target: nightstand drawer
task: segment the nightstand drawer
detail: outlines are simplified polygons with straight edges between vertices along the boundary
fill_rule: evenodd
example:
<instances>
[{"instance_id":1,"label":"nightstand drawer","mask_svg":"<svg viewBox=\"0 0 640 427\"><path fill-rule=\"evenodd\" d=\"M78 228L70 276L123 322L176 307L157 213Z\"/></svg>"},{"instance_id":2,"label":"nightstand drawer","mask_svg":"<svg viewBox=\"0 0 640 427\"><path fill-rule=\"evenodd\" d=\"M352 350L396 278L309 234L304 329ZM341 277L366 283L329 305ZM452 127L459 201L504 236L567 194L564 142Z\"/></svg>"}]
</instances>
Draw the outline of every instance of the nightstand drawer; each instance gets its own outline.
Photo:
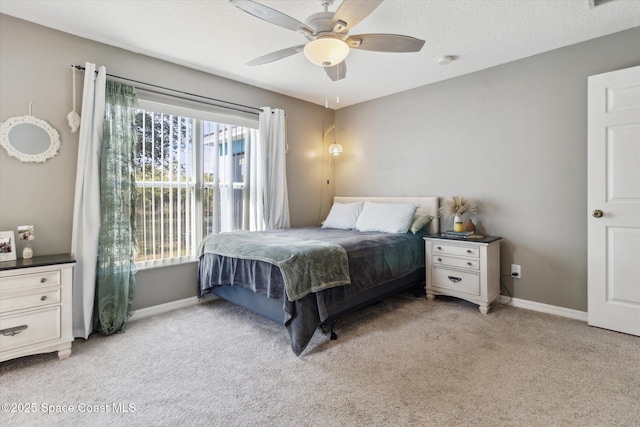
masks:
<instances>
[{"instance_id":1,"label":"nightstand drawer","mask_svg":"<svg viewBox=\"0 0 640 427\"><path fill-rule=\"evenodd\" d=\"M61 290L59 286L55 288L47 288L40 290L31 290L28 292L23 292L10 295L4 295L0 301L0 313L4 314L6 312L12 311L25 308L36 308L47 305L58 303L61 301Z\"/></svg>"},{"instance_id":2,"label":"nightstand drawer","mask_svg":"<svg viewBox=\"0 0 640 427\"><path fill-rule=\"evenodd\" d=\"M433 286L470 294L475 295L480 295L480 281L478 273L460 271L434 267L431 271L432 275L432 280Z\"/></svg>"},{"instance_id":3,"label":"nightstand drawer","mask_svg":"<svg viewBox=\"0 0 640 427\"><path fill-rule=\"evenodd\" d=\"M0 281L0 291L2 292L17 291L42 287L45 286L53 286L61 284L61 274L60 270L54 270L50 271L46 271L39 273L21 274L19 275L3 277Z\"/></svg>"},{"instance_id":4,"label":"nightstand drawer","mask_svg":"<svg viewBox=\"0 0 640 427\"><path fill-rule=\"evenodd\" d=\"M440 265L445 266L463 268L474 270L479 270L480 263L479 259L467 258L457 258L442 256L434 256L432 261L433 261L434 266Z\"/></svg>"},{"instance_id":5,"label":"nightstand drawer","mask_svg":"<svg viewBox=\"0 0 640 427\"><path fill-rule=\"evenodd\" d=\"M480 257L480 250L477 246L473 246L455 245L438 242L433 242L433 254L436 255L441 253L445 254L478 258Z\"/></svg>"},{"instance_id":6,"label":"nightstand drawer","mask_svg":"<svg viewBox=\"0 0 640 427\"><path fill-rule=\"evenodd\" d=\"M60 306L55 306L50 308L14 315L0 317L0 349L4 352L15 348L57 339L61 338L61 310Z\"/></svg>"}]
</instances>

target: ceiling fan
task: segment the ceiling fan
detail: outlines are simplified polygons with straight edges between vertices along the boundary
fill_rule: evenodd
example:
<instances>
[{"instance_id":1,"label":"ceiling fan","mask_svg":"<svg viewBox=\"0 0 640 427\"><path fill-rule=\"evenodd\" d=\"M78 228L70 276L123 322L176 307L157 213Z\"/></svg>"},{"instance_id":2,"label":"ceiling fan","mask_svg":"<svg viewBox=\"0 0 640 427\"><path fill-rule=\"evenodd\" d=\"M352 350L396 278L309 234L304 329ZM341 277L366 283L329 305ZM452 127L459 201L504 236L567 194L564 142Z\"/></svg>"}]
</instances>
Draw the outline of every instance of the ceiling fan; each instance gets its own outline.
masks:
<instances>
[{"instance_id":1,"label":"ceiling fan","mask_svg":"<svg viewBox=\"0 0 640 427\"><path fill-rule=\"evenodd\" d=\"M348 35L349 31L378 7L384 0L344 0L335 13L327 10L334 0L320 0L325 11L310 15L303 23L278 11L251 0L229 0L238 8L254 16L286 29L301 33L310 42L269 53L246 63L251 66L266 64L303 52L312 63L323 67L329 78L334 81L346 78L346 64L345 59L351 49L356 49L381 52L419 52L426 41L409 36L390 34L372 34Z\"/></svg>"}]
</instances>

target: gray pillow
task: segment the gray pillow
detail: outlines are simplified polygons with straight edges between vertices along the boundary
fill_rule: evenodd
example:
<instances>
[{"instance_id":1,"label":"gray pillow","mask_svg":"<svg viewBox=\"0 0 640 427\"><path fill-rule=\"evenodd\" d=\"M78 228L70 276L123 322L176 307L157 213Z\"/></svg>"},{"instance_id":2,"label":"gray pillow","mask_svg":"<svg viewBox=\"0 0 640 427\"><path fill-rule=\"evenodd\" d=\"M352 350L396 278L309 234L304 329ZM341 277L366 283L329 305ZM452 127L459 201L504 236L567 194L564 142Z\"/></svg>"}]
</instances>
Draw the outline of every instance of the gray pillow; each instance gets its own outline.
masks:
<instances>
[{"instance_id":1,"label":"gray pillow","mask_svg":"<svg viewBox=\"0 0 640 427\"><path fill-rule=\"evenodd\" d=\"M430 223L433 218L433 216L427 215L423 215L415 214L413 220L409 230L414 234L418 233L418 232L424 228Z\"/></svg>"}]
</instances>

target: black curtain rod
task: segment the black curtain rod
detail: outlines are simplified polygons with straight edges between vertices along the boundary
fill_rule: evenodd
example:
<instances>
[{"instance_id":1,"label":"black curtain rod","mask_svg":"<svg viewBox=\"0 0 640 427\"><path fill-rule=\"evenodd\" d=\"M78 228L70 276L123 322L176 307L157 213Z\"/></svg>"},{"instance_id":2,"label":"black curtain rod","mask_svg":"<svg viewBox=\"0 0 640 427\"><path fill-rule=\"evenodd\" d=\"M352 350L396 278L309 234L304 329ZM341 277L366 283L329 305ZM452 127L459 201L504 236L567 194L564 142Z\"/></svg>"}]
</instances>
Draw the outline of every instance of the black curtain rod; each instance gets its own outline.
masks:
<instances>
[{"instance_id":1,"label":"black curtain rod","mask_svg":"<svg viewBox=\"0 0 640 427\"><path fill-rule=\"evenodd\" d=\"M107 76L135 83L153 87L167 91L173 92L197 98L200 98L215 102L220 104L214 104L172 94L169 94L142 87L139 87L138 89L162 95L166 95L185 100L198 102L209 105L241 112L258 115L262 110L261 108L239 104L191 93L161 86L128 78L122 77L106 73ZM85 67L78 65L71 65L71 67L80 70L85 71ZM242 109L254 110L256 111L247 111Z\"/></svg>"}]
</instances>

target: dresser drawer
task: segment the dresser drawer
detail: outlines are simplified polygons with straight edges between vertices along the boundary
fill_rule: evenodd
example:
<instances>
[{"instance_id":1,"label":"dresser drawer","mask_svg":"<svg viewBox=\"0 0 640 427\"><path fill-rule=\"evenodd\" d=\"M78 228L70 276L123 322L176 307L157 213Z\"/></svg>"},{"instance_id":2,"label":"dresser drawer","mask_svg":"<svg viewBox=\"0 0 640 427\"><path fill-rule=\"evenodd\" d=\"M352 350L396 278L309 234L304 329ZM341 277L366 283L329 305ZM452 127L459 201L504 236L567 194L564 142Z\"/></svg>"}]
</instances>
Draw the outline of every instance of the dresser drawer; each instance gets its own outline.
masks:
<instances>
[{"instance_id":1,"label":"dresser drawer","mask_svg":"<svg viewBox=\"0 0 640 427\"><path fill-rule=\"evenodd\" d=\"M471 258L457 258L442 256L434 256L432 261L434 266L438 266L438 265L454 267L463 268L474 270L479 270L480 263L479 259Z\"/></svg>"},{"instance_id":2,"label":"dresser drawer","mask_svg":"<svg viewBox=\"0 0 640 427\"><path fill-rule=\"evenodd\" d=\"M53 270L37 273L21 274L19 275L3 277L0 280L0 293L9 292L36 288L53 286L61 284L61 274L60 270Z\"/></svg>"},{"instance_id":3,"label":"dresser drawer","mask_svg":"<svg viewBox=\"0 0 640 427\"><path fill-rule=\"evenodd\" d=\"M25 346L52 340L58 340L61 336L61 310L60 305L48 308L24 313L18 315L0 316L0 350L2 352ZM13 330L14 335L11 335Z\"/></svg>"},{"instance_id":4,"label":"dresser drawer","mask_svg":"<svg viewBox=\"0 0 640 427\"><path fill-rule=\"evenodd\" d=\"M58 303L61 301L61 287L50 288L29 290L28 292L23 292L11 294L4 294L0 302L0 313L3 314L10 311L27 308L36 308L47 305Z\"/></svg>"},{"instance_id":5,"label":"dresser drawer","mask_svg":"<svg viewBox=\"0 0 640 427\"><path fill-rule=\"evenodd\" d=\"M435 267L431 270L432 276L432 282L434 287L438 287L474 295L480 295L480 281L478 273L461 271Z\"/></svg>"},{"instance_id":6,"label":"dresser drawer","mask_svg":"<svg viewBox=\"0 0 640 427\"><path fill-rule=\"evenodd\" d=\"M453 245L444 243L436 242L432 242L434 255L440 254L444 254L480 258L480 249L475 246Z\"/></svg>"}]
</instances>

